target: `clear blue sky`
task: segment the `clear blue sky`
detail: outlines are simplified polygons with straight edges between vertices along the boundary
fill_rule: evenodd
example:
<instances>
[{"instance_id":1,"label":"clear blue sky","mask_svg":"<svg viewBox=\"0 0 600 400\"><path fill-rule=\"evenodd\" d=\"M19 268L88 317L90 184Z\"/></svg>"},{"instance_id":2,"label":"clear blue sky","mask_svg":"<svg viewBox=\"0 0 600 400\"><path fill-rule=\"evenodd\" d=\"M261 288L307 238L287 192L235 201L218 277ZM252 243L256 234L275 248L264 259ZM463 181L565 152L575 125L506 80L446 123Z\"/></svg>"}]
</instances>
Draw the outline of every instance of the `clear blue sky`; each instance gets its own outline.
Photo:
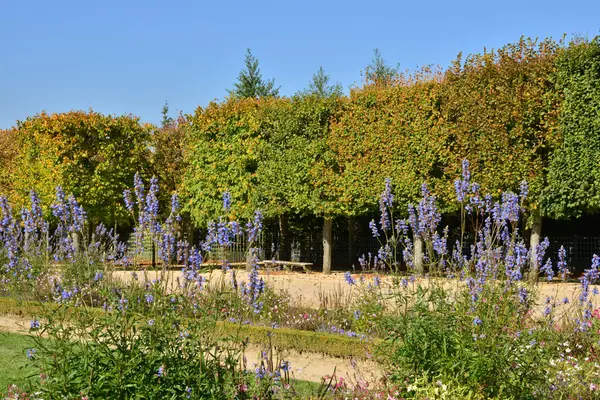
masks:
<instances>
[{"instance_id":1,"label":"clear blue sky","mask_svg":"<svg viewBox=\"0 0 600 400\"><path fill-rule=\"evenodd\" d=\"M245 49L250 48L259 61L264 78L274 77L283 95L290 95L306 87L312 75L320 66L346 88L361 81L360 71L371 61L374 48L378 47L389 64L400 63L401 69L412 69L424 64L447 66L460 50L467 54L518 40L521 35L558 38L564 33L592 37L600 33L600 1L531 1L527 0L485 1L314 1L310 0L246 1L173 1L0 0L0 128L8 128L18 121L41 111L56 112L92 108L99 112L116 114L131 113L149 122L159 122L161 106L167 99L173 115L179 110L188 113L214 99L223 99L243 66Z\"/></svg>"}]
</instances>

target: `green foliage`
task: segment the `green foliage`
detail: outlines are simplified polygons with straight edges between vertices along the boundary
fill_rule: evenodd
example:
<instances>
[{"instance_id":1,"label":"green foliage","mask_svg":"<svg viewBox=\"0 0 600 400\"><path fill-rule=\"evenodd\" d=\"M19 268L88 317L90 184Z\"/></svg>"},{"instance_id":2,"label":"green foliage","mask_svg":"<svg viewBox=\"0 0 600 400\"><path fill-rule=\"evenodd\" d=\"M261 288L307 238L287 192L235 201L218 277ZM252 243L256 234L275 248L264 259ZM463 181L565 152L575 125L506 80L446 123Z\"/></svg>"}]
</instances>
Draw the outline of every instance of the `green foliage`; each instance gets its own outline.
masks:
<instances>
[{"instance_id":1,"label":"green foliage","mask_svg":"<svg viewBox=\"0 0 600 400\"><path fill-rule=\"evenodd\" d=\"M470 56L463 62L460 56L444 74L443 85L443 95L440 100L440 113L449 134L445 148L454 156L452 162L443 166L446 173L457 175L460 170L460 160L468 158L483 190L494 195L505 190L516 192L522 180L527 180L530 188L530 206L532 210L539 210L539 202L551 151L557 145L556 124L560 100L555 91L552 79L555 69L555 58L560 45L549 39L540 41L522 38L517 43L509 44L498 49ZM453 192L452 180L446 180L446 196Z\"/></svg>"},{"instance_id":2,"label":"green foliage","mask_svg":"<svg viewBox=\"0 0 600 400\"><path fill-rule=\"evenodd\" d=\"M341 97L343 94L343 90L341 84L337 83L333 84L330 83L330 76L326 74L322 66L321 66L317 72L313 75L308 87L305 91L299 93L302 95L312 95L321 98L325 98L334 96Z\"/></svg>"},{"instance_id":3,"label":"green foliage","mask_svg":"<svg viewBox=\"0 0 600 400\"><path fill-rule=\"evenodd\" d=\"M323 207L328 206L330 213L340 215L362 215L375 209L378 201L380 184L387 177L394 177L394 190L402 208L419 198L419 187L422 182L428 182L435 192L435 180L450 179L440 174L440 166L448 163L447 159L454 156L447 150L447 131L440 121L438 105L440 93L440 84L427 75L412 82L385 89L370 87L353 91L349 99L343 102L341 109L331 126L331 130L327 138L326 152L315 164L312 173L316 188L320 188L324 198Z\"/></svg>"},{"instance_id":4,"label":"green foliage","mask_svg":"<svg viewBox=\"0 0 600 400\"><path fill-rule=\"evenodd\" d=\"M264 81L260 72L258 59L254 57L248 48L245 58L245 69L241 71L238 77L238 82L234 84L234 89L230 91L230 96L237 98L252 98L273 97L277 97L279 92L279 87L275 87L274 79Z\"/></svg>"},{"instance_id":5,"label":"green foliage","mask_svg":"<svg viewBox=\"0 0 600 400\"><path fill-rule=\"evenodd\" d=\"M375 48L372 63L365 68L365 77L366 85L374 85L380 87L388 87L393 85L398 81L399 75L398 67L389 66L383 58L379 49Z\"/></svg>"},{"instance_id":6,"label":"green foliage","mask_svg":"<svg viewBox=\"0 0 600 400\"><path fill-rule=\"evenodd\" d=\"M74 111L61 114L40 114L17 123L17 132L19 151L11 177L12 188L11 199L18 207L26 204L30 189L34 189L39 195L43 204L51 204L56 186L61 185L66 193L72 193L84 207L94 225L101 222L111 226L116 222L124 225L129 224L125 209L122 204L122 192L130 185L136 172L147 171L150 131L149 127L141 124L138 118L130 116L105 116L90 110L89 112Z\"/></svg>"},{"instance_id":7,"label":"green foliage","mask_svg":"<svg viewBox=\"0 0 600 400\"><path fill-rule=\"evenodd\" d=\"M12 185L11 174L14 172L15 160L18 153L18 145L16 136L16 132L14 129L6 130L0 130L0 193L6 195L12 191Z\"/></svg>"},{"instance_id":8,"label":"green foliage","mask_svg":"<svg viewBox=\"0 0 600 400\"><path fill-rule=\"evenodd\" d=\"M169 209L169 203L171 194L175 192L182 192L181 186L184 174L188 167L185 158L185 143L188 130L188 119L184 116L180 116L175 119L169 118L163 118L163 125L159 128L153 130L151 136L150 170L152 171L152 175L157 177L161 191L161 204L164 204L163 210Z\"/></svg>"},{"instance_id":9,"label":"green foliage","mask_svg":"<svg viewBox=\"0 0 600 400\"><path fill-rule=\"evenodd\" d=\"M208 221L212 220L223 212L222 197L223 192L228 191L232 198L231 214L237 218L249 218L257 207L253 202L258 179L257 174L259 154L264 143L263 130L263 121L261 117L261 101L254 99L246 99L240 100L230 99L223 103L212 103L206 108L198 108L190 120L188 140L185 150L185 161L189 167L185 173L182 187L187 201L183 209L188 212L197 226L205 226ZM277 102L277 99L264 99L266 103Z\"/></svg>"},{"instance_id":10,"label":"green foliage","mask_svg":"<svg viewBox=\"0 0 600 400\"><path fill-rule=\"evenodd\" d=\"M161 124L163 128L173 123L173 119L168 115L169 111L169 107L168 102L165 102L165 103L162 108L161 113L162 117Z\"/></svg>"},{"instance_id":11,"label":"green foliage","mask_svg":"<svg viewBox=\"0 0 600 400\"><path fill-rule=\"evenodd\" d=\"M264 141L258 156L257 173L257 185L254 189L255 195L255 204L264 211L266 216L276 216L285 213L307 214L314 213L319 214L321 203L315 183L311 178L310 172L313 165L321 159L325 149L330 120L336 111L338 102L334 97L323 98L318 96L304 96L285 101L263 103L262 107L264 111L262 115L263 123L262 132Z\"/></svg>"},{"instance_id":12,"label":"green foliage","mask_svg":"<svg viewBox=\"0 0 600 400\"><path fill-rule=\"evenodd\" d=\"M546 368L550 359L559 355L554 351L560 335L548 330L531 329L536 325L527 316L528 308L521 305L518 299L518 288L514 287L506 292L504 284L489 285L481 296L486 300L474 310L468 290L462 290L456 293L441 286L433 285L426 288L419 285L415 290L407 289L412 307L389 327L396 338L389 341L388 345L396 349L392 358L397 380L410 379L421 375L441 377L442 381L456 380L474 389L476 393L490 397L533 398L535 388L542 387L546 381ZM480 324L474 323L475 318L482 320Z\"/></svg>"},{"instance_id":13,"label":"green foliage","mask_svg":"<svg viewBox=\"0 0 600 400\"><path fill-rule=\"evenodd\" d=\"M34 390L44 395L65 398L79 398L84 395L94 398L186 398L234 398L237 385L243 383L243 377L236 368L239 360L239 348L223 342L218 344L210 335L210 322L204 318L196 319L193 324L185 324L179 313L179 307L168 297L163 297L155 293L157 299L152 305L151 319L142 319L134 312L125 309L110 311L99 315L82 307L67 311L67 307L54 308L45 314L43 329L36 338L34 364L46 376Z\"/></svg>"},{"instance_id":14,"label":"green foliage","mask_svg":"<svg viewBox=\"0 0 600 400\"><path fill-rule=\"evenodd\" d=\"M572 42L569 47L562 51L556 61L556 91L565 98L561 105L559 121L559 132L562 139L561 145L552 153L548 173L548 184L544 191L543 209L546 214L554 218L566 218L579 217L584 213L594 213L600 211L600 37L588 42L580 40Z\"/></svg>"}]
</instances>

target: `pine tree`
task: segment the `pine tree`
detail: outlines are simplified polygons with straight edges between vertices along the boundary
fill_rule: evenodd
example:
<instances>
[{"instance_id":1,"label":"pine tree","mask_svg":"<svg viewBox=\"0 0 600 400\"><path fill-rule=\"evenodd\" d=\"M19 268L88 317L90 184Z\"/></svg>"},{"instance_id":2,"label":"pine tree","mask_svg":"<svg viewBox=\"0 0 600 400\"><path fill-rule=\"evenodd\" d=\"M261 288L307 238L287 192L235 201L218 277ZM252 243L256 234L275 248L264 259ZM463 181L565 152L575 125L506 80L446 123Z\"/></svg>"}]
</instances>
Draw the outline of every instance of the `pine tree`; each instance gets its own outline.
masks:
<instances>
[{"instance_id":1,"label":"pine tree","mask_svg":"<svg viewBox=\"0 0 600 400\"><path fill-rule=\"evenodd\" d=\"M333 96L343 96L343 90L341 84L337 83L333 84L330 84L330 76L325 73L323 67L321 66L318 71L314 74L310 83L307 90L301 93L307 95L314 95L321 98L325 98Z\"/></svg>"},{"instance_id":2,"label":"pine tree","mask_svg":"<svg viewBox=\"0 0 600 400\"><path fill-rule=\"evenodd\" d=\"M238 82L234 84L234 89L229 91L230 95L240 98L256 98L273 96L274 97L278 96L279 92L279 87L275 87L274 78L264 82L261 72L260 72L258 59L254 57L248 48L245 59L245 69L240 72L238 78Z\"/></svg>"},{"instance_id":3,"label":"pine tree","mask_svg":"<svg viewBox=\"0 0 600 400\"><path fill-rule=\"evenodd\" d=\"M168 125L172 124L173 120L172 118L168 116L169 108L168 102L165 102L165 103L162 108L161 115L162 115L162 119L161 123L163 127L170 126Z\"/></svg>"},{"instance_id":4,"label":"pine tree","mask_svg":"<svg viewBox=\"0 0 600 400\"><path fill-rule=\"evenodd\" d=\"M372 63L365 68L365 78L367 84L381 86L385 87L393 85L398 76L398 68L389 66L383 58L379 49L375 48Z\"/></svg>"}]
</instances>

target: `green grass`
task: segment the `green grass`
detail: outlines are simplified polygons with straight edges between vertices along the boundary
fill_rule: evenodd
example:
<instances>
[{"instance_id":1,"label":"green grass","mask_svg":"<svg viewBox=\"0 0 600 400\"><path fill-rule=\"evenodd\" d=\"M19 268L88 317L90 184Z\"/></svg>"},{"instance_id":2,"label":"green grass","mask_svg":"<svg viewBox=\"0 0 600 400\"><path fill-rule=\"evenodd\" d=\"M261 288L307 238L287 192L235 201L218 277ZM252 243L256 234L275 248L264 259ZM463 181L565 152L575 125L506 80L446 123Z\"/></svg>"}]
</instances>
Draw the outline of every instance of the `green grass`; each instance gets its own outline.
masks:
<instances>
[{"instance_id":1,"label":"green grass","mask_svg":"<svg viewBox=\"0 0 600 400\"><path fill-rule=\"evenodd\" d=\"M6 394L8 386L12 384L16 384L20 386L26 384L28 378L35 374L35 370L27 367L27 359L25 353L26 350L31 347L31 339L27 336L19 334L0 332L0 395Z\"/></svg>"}]
</instances>

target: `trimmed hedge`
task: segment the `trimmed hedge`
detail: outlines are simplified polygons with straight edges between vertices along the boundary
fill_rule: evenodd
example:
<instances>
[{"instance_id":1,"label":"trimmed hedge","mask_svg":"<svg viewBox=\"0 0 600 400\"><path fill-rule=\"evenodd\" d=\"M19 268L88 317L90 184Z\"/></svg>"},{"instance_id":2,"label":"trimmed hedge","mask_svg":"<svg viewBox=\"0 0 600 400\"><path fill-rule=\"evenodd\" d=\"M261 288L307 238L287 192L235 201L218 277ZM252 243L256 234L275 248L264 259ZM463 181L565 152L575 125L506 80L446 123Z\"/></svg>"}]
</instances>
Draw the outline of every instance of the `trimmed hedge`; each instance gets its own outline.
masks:
<instances>
[{"instance_id":1,"label":"trimmed hedge","mask_svg":"<svg viewBox=\"0 0 600 400\"><path fill-rule=\"evenodd\" d=\"M247 338L248 342L254 344L263 344L270 341L271 345L280 350L292 350L301 353L305 352L321 354L334 357L349 357L359 359L366 359L371 357L381 340L375 339L367 339L363 340L334 334L283 328L273 328L262 326L238 324L223 321L219 321L216 326L217 334L223 337ZM13 298L0 297L0 315L16 315L24 317L28 317L41 314L43 307L43 303L31 301L20 301ZM105 311L96 309L99 314Z\"/></svg>"}]
</instances>

